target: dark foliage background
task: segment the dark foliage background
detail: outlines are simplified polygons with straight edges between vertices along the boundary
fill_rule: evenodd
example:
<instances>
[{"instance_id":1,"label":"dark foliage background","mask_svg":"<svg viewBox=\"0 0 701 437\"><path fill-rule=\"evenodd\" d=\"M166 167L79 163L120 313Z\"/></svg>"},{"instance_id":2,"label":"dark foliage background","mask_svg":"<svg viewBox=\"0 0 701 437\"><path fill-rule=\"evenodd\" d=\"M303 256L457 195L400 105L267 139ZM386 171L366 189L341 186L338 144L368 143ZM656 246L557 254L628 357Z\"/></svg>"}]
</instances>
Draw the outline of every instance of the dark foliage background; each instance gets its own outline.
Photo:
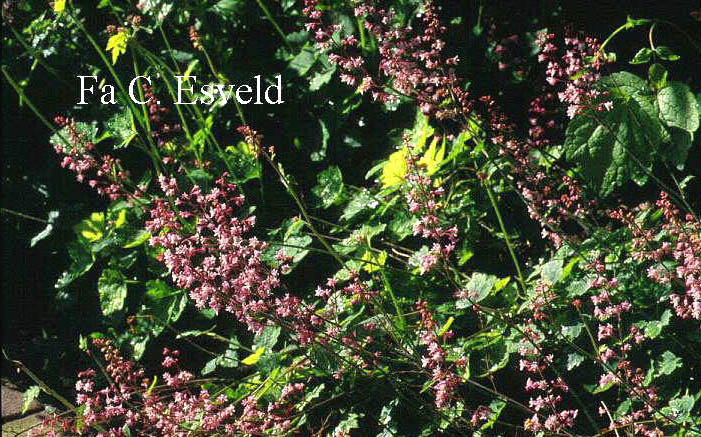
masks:
<instances>
[{"instance_id":1,"label":"dark foliage background","mask_svg":"<svg viewBox=\"0 0 701 437\"><path fill-rule=\"evenodd\" d=\"M69 266L64 244L74 237L73 226L91 212L104 208L104 200L58 165L58 160L48 141L51 132L40 122L3 79L2 88L2 230L2 345L7 354L46 376L48 382L65 394L71 394L74 374L87 362L77 347L78 335L105 329L105 322L99 315L99 301L90 285L96 282L100 269L95 269L69 293L53 289L57 278ZM245 113L270 144L278 144L277 154L286 168L308 169L294 174L301 186L314 186L317 173L333 162L341 168L345 183L362 186L365 181L365 171L390 150L387 145L400 129L412 125L414 109L404 108L390 117L378 106L364 101L360 109L344 116L326 106L329 99L339 103L347 94L342 86L325 87L318 93L304 92L308 84L275 55L281 42L253 2L242 2L237 27L230 32L228 40L216 42L226 46L229 57L221 72L228 77L250 77L261 72L281 72L285 86L286 103L279 106L248 106ZM570 24L602 39L628 17L654 17L676 22L691 34L699 35L699 25L685 18L698 1L512 1L487 2L460 0L437 1L447 22L457 17L473 24L479 6L484 6L484 16L499 24L495 39L539 28ZM502 90L499 99L508 115L520 126L526 126L524 109L534 91L530 81L513 81L513 70L499 71L488 55L487 42L455 31L448 50L461 56L460 75L474 79L474 93L479 94L481 88ZM95 104L81 108L71 107L77 96L77 79L67 76L62 84L40 66L31 73L31 86L24 91L48 116L63 113L69 108L86 119L102 110ZM263 229L276 223L281 215L288 216L294 205L277 184L267 184L248 193L252 203L264 205L257 211ZM669 66L669 76L683 82L700 80L701 66L691 47L678 34L659 32L658 44L677 48L682 60ZM507 219L508 227L519 227L535 254L542 245L538 227L516 210L516 199L505 199L513 207ZM622 34L612 47L620 60L631 59L639 47L640 34ZM505 254L495 250L475 261L475 269L494 272L507 263ZM233 121L214 132L225 144L237 141L235 112L231 104L223 111ZM331 271L331 264L300 265L296 280L301 282ZM29 241L45 228L51 211L60 211L52 234L32 247ZM630 186L619 191L616 196L654 199L656 191ZM188 309L181 324L206 328L207 322ZM23 71L11 48L5 47L2 63ZM296 19L282 17L280 23L286 33L298 32ZM27 384L4 359L2 375ZM701 167L701 155L697 146L687 162L687 168ZM309 155L327 141L324 160L312 160ZM98 20L86 22L91 30L100 31L107 23ZM325 140L318 126L321 119L331 135ZM699 181L692 181L690 191L700 198ZM157 340L166 345L175 335L166 333ZM348 137L360 140L363 147L349 147ZM49 62L60 71L62 59L53 57ZM21 28L23 18L19 13L14 27ZM87 10L93 2L75 2ZM302 146L290 147L292 138L296 138ZM280 5L271 1L276 15ZM30 2L35 9L45 2ZM85 60L85 64L97 63L96 59ZM219 26L223 23L212 22L205 25ZM10 35L3 25L3 37ZM158 356L146 356L147 363ZM644 76L646 67L637 72Z\"/></svg>"}]
</instances>

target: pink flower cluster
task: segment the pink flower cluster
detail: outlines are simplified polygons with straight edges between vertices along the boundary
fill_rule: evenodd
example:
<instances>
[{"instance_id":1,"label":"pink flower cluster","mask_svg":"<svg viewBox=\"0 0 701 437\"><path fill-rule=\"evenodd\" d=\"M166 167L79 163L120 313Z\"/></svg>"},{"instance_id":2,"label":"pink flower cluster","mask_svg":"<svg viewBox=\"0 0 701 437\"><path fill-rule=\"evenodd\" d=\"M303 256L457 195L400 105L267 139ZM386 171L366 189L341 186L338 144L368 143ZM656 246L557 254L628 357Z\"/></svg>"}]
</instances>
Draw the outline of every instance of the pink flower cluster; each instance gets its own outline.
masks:
<instances>
[{"instance_id":1,"label":"pink flower cluster","mask_svg":"<svg viewBox=\"0 0 701 437\"><path fill-rule=\"evenodd\" d=\"M349 271L347 280L340 286L339 281L333 278L326 279L326 287L318 286L315 292L316 296L321 297L327 301L333 294L338 293L345 296L350 297L350 304L355 305L359 303L368 303L378 292L367 288L360 279L358 272L354 271Z\"/></svg>"},{"instance_id":2,"label":"pink flower cluster","mask_svg":"<svg viewBox=\"0 0 701 437\"><path fill-rule=\"evenodd\" d=\"M263 253L269 246L255 237L246 237L255 224L255 217L237 218L236 213L243 203L244 197L236 193L236 186L225 181L225 173L208 194L195 185L188 193L181 193L174 179L160 178L161 189L173 202L174 210L168 200L156 199L152 202L151 219L145 226L153 234L149 244L164 250L160 257L170 272L176 286L188 290L197 307L232 313L253 332L261 332L269 320L294 332L299 345L336 343L351 351L355 362L362 367L369 365L360 352L364 348L355 337L356 332L344 333L340 325L329 321L336 318L332 308L319 313L296 296L274 292L284 289L279 276L291 260L280 250L276 255L279 266L268 266L262 260ZM326 299L336 292L349 297L351 305L366 303L378 293L368 289L362 282L357 273L352 272L344 285L337 287L338 281L330 279L326 288L319 287L316 294Z\"/></svg>"},{"instance_id":3,"label":"pink flower cluster","mask_svg":"<svg viewBox=\"0 0 701 437\"><path fill-rule=\"evenodd\" d=\"M543 238L548 239L557 247L561 246L564 240L562 224L574 221L584 216L587 208L596 205L593 201L586 200L582 189L578 182L565 174L555 176L550 172L545 171L534 158L533 151L549 143L549 139L531 136L526 142L517 138L515 125L511 123L491 96L485 95L477 99L485 115L486 128L499 154L510 158L515 162L511 169L517 186L523 199L527 204L530 217L540 223ZM530 109L539 112L549 119L553 114L545 114L546 110L534 103ZM531 117L534 123L539 123L540 119ZM554 132L548 134L553 137ZM551 127L555 125L548 122Z\"/></svg>"},{"instance_id":4,"label":"pink flower cluster","mask_svg":"<svg viewBox=\"0 0 701 437\"><path fill-rule=\"evenodd\" d=\"M552 379L545 376L546 371L553 364L553 355L543 355L541 349L536 346L543 337L533 329L531 322L524 329L525 337L521 339L519 353L522 357L519 362L519 367L521 371L532 375L534 379L529 376L526 382L525 388L527 392L540 392L537 397L530 396L529 407L535 411L532 417L524 421L524 429L533 432L540 432L544 430L555 432L574 426L574 422L578 414L578 409L568 409L560 410L559 405L563 399L561 393L567 393L569 388L560 377ZM541 422L543 416L545 421ZM532 318L529 322L535 321Z\"/></svg>"},{"instance_id":5,"label":"pink flower cluster","mask_svg":"<svg viewBox=\"0 0 701 437\"><path fill-rule=\"evenodd\" d=\"M80 131L74 120L61 116L54 117L54 123L67 134L69 146L59 140L53 145L55 152L62 156L61 166L67 168L76 173L76 179L82 183L88 176L88 185L96 190L99 194L108 196L112 201L130 195L124 186L129 177L128 172L123 170L119 159L115 159L109 155L103 155L99 160L94 157L95 145L88 139L86 134ZM135 193L130 194L135 197L139 197L141 193L138 188Z\"/></svg>"},{"instance_id":6,"label":"pink flower cluster","mask_svg":"<svg viewBox=\"0 0 701 437\"><path fill-rule=\"evenodd\" d=\"M570 36L564 38L566 48L563 55L557 57L558 48L554 44L555 35L551 33L541 32L538 36L536 43L540 49L538 60L543 63L547 62L546 80L552 87L564 83L564 89L558 93L559 100L568 106L567 113L570 119L586 109L594 109L600 111L604 109L610 110L613 104L609 101L594 104L595 100L600 96L600 92L591 86L600 78L599 70L608 62L600 49L600 44L595 38Z\"/></svg>"},{"instance_id":7,"label":"pink flower cluster","mask_svg":"<svg viewBox=\"0 0 701 437\"><path fill-rule=\"evenodd\" d=\"M452 366L446 360L446 352L440 342L453 337L453 332L449 331L439 334L440 327L436 324L433 315L429 310L425 301L419 299L415 305L421 317L419 324L420 342L428 349L422 358L422 367L431 371L433 384L432 389L435 395L435 407L440 408L446 407L455 398L457 390L461 382L461 378L455 373L456 367L466 367L467 361L465 357L458 358Z\"/></svg>"},{"instance_id":8,"label":"pink flower cluster","mask_svg":"<svg viewBox=\"0 0 701 437\"><path fill-rule=\"evenodd\" d=\"M276 299L272 292L280 283L279 278L280 270L288 260L280 251L276 256L282 266L268 267L261 259L264 250L269 246L255 237L246 237L255 225L255 216L238 218L236 214L244 201L244 197L236 193L235 185L227 183L225 173L210 192L204 194L199 186L195 186L188 192L180 192L175 180L161 176L159 180L163 192L172 200L175 211L167 199L154 199L150 212L151 219L146 224L146 229L152 233L150 245L165 249L160 257L170 272L175 285L188 291L198 308L210 307L217 312L222 310L232 313L252 331L260 332L264 325L263 314L281 314L296 310L289 307L297 303L288 299Z\"/></svg>"},{"instance_id":9,"label":"pink flower cluster","mask_svg":"<svg viewBox=\"0 0 701 437\"><path fill-rule=\"evenodd\" d=\"M610 213L611 217L624 223L631 231L633 235L632 245L633 249L632 255L635 260L652 262L647 271L648 278L659 283L683 288L685 292L674 292L670 294L670 302L677 315L682 318L701 320L701 222L690 213L681 218L679 209L671 202L667 193L662 192L656 203L663 213L663 224L649 230L642 228L636 223L632 213L622 209ZM677 267L667 266L664 261L673 261Z\"/></svg>"},{"instance_id":10,"label":"pink flower cluster","mask_svg":"<svg viewBox=\"0 0 701 437\"><path fill-rule=\"evenodd\" d=\"M341 81L351 86L357 86L361 93L371 91L374 100L384 102L395 100L396 96L387 92L388 85L397 92L416 98L423 113L441 119L456 119L469 105L467 92L459 87L454 67L458 62L458 57L444 58L441 53L446 43L440 38L445 31L438 18L432 0L423 0L422 32L416 32L410 27L402 27L394 22L394 12L375 6L373 1L365 1L354 8L355 16L363 18L363 27L377 39L380 59L377 77L382 74L389 80L389 84L379 84L367 70L358 45L358 40L351 34L338 41L333 41L333 35L342 31L339 25L324 25L322 21L323 16L317 0L305 0L304 14L308 17L307 30L313 31L319 49L329 52L329 60L341 68ZM449 100L451 105L441 105Z\"/></svg>"},{"instance_id":11,"label":"pink flower cluster","mask_svg":"<svg viewBox=\"0 0 701 437\"><path fill-rule=\"evenodd\" d=\"M440 265L440 261L447 261L454 250L457 243L458 230L456 226L447 228L442 225L438 216L439 202L444 194L442 186L434 187L434 182L427 174L423 165L419 163L419 157L415 154L409 140L405 136L404 141L407 152L406 158L407 172L405 177L408 187L405 197L410 213L417 215L419 219L413 226L413 234L434 241L428 253L421 255L419 268L422 275Z\"/></svg>"},{"instance_id":12,"label":"pink flower cluster","mask_svg":"<svg viewBox=\"0 0 701 437\"><path fill-rule=\"evenodd\" d=\"M598 351L598 358L605 369L599 380L599 387L605 387L610 384L619 385L640 408L633 408L626 414L620 416L610 424L610 428L632 426L634 434L650 437L659 437L663 435L661 430L655 426L646 424L656 411L657 395L654 386L644 384L645 374L644 370L634 366L628 356L634 346L642 343L645 338L639 327L631 326L625 331L622 315L632 310L632 306L626 299L615 305L612 298L618 286L618 280L607 276L605 265L598 259L585 267L595 273L589 284L590 288L599 292L591 297L594 317L600 321L597 332L597 338L602 344ZM602 406L599 413L608 417L606 410ZM611 318L615 319L612 324Z\"/></svg>"},{"instance_id":13,"label":"pink flower cluster","mask_svg":"<svg viewBox=\"0 0 701 437\"><path fill-rule=\"evenodd\" d=\"M305 388L303 383L291 383L284 387L277 401L269 403L266 408L261 408L255 396L250 396L242 401L243 407L237 418L235 405L224 394L214 398L204 389L197 391L193 390L195 383L193 375L186 371L178 369L179 351L165 348L163 352L163 366L166 371L161 375L165 385L155 385L156 378L146 378L145 372L130 361L124 360L108 339L94 339L93 344L104 355L107 386L98 390L95 371L91 369L79 373L76 387L78 405L83 408L78 419L88 426L99 425L103 430L96 435L100 437L116 437L124 435L123 428L128 427L132 435L156 435L166 437L185 437L195 432L199 435L263 435L271 432L284 433L290 426L294 402ZM49 418L43 426L48 429L59 423L62 419Z\"/></svg>"},{"instance_id":14,"label":"pink flower cluster","mask_svg":"<svg viewBox=\"0 0 701 437\"><path fill-rule=\"evenodd\" d=\"M595 38L570 36L565 38L566 51L561 56L554 42L555 34L539 33L536 43L540 48L539 61L546 64L546 81L551 88L543 87L542 93L531 101L529 107L529 138L524 142L513 139L514 126L509 124L489 97L481 98L489 115L490 128L494 135L492 141L501 147L500 154L512 157L516 162L517 183L523 198L527 201L530 216L541 224L543 238L547 238L558 248L563 242L562 225L568 222L576 222L583 218L591 208L596 206L594 200L585 200L583 190L578 182L565 174L564 169L557 178L540 169L530 152L553 143L561 133L562 126L556 121L560 112L558 102L567 105L567 115L571 118L585 109L602 110L611 108L611 102L593 104L601 95L592 85L601 77L599 73L606 61Z\"/></svg>"},{"instance_id":15,"label":"pink flower cluster","mask_svg":"<svg viewBox=\"0 0 701 437\"><path fill-rule=\"evenodd\" d=\"M598 259L586 266L587 269L594 272L592 279L589 282L589 288L593 290L599 290L599 294L591 296L591 300L594 305L593 315L599 320L604 321L612 317L616 317L620 321L621 314L630 311L633 306L626 300L614 305L611 299L611 295L618 285L617 278L610 279L605 275L606 269L605 264Z\"/></svg>"},{"instance_id":16,"label":"pink flower cluster","mask_svg":"<svg viewBox=\"0 0 701 437\"><path fill-rule=\"evenodd\" d=\"M308 20L305 27L308 32L313 32L317 49L323 52L328 52L329 61L338 66L341 71L340 78L343 83L353 87L358 87L359 92L363 94L371 90L374 99L384 102L390 97L376 85L370 75L365 69L365 60L359 55L358 41L353 34L341 38L342 25L338 24L324 24L322 10L318 5L320 0L305 0L303 12ZM340 41L334 41L334 35L339 35Z\"/></svg>"},{"instance_id":17,"label":"pink flower cluster","mask_svg":"<svg viewBox=\"0 0 701 437\"><path fill-rule=\"evenodd\" d=\"M151 135L159 147L163 147L174 135L180 133L182 129L179 123L170 124L166 122L165 118L170 110L166 107L161 105L154 93L154 90L145 82L141 86L149 116Z\"/></svg>"},{"instance_id":18,"label":"pink flower cluster","mask_svg":"<svg viewBox=\"0 0 701 437\"><path fill-rule=\"evenodd\" d=\"M533 314L533 318L536 320L544 320L546 317L545 311L556 297L556 295L551 284L540 280L534 287L532 300L530 302L530 307Z\"/></svg>"}]
</instances>

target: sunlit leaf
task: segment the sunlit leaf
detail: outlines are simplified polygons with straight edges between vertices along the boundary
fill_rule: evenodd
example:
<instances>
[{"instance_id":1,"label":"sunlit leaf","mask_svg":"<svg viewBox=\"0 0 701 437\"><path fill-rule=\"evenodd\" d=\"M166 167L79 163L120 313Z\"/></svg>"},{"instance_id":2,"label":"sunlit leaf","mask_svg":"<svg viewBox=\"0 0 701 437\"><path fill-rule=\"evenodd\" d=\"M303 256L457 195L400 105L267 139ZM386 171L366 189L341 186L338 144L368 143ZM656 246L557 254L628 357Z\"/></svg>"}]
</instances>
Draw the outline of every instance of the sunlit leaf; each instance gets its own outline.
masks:
<instances>
[{"instance_id":1,"label":"sunlit leaf","mask_svg":"<svg viewBox=\"0 0 701 437\"><path fill-rule=\"evenodd\" d=\"M403 181L407 171L406 159L407 157L407 150L403 148L402 149L391 154L387 162L382 169L382 173L380 177L380 181L383 187L386 188L399 184Z\"/></svg>"},{"instance_id":2,"label":"sunlit leaf","mask_svg":"<svg viewBox=\"0 0 701 437\"><path fill-rule=\"evenodd\" d=\"M24 392L22 396L22 403L21 414L25 414L33 404L31 403L37 399L41 391L40 387L36 385L33 385Z\"/></svg>"},{"instance_id":3,"label":"sunlit leaf","mask_svg":"<svg viewBox=\"0 0 701 437\"><path fill-rule=\"evenodd\" d=\"M380 266L383 266L387 258L387 254L384 250L378 253L369 250L364 253L361 260L366 262L363 265L363 270L370 272L373 272L379 270Z\"/></svg>"},{"instance_id":4,"label":"sunlit leaf","mask_svg":"<svg viewBox=\"0 0 701 437\"><path fill-rule=\"evenodd\" d=\"M259 361L266 349L264 346L257 346L253 353L251 354L241 361L242 364L249 365L253 365L257 363Z\"/></svg>"},{"instance_id":5,"label":"sunlit leaf","mask_svg":"<svg viewBox=\"0 0 701 437\"><path fill-rule=\"evenodd\" d=\"M104 228L105 218L104 213L98 212L94 212L86 219L82 221L74 227L74 231L88 242L95 242L104 236Z\"/></svg>"},{"instance_id":6,"label":"sunlit leaf","mask_svg":"<svg viewBox=\"0 0 701 437\"><path fill-rule=\"evenodd\" d=\"M112 64L114 65L120 55L126 53L127 43L127 35L124 31L116 33L109 38L106 48L107 51L111 51L112 59Z\"/></svg>"},{"instance_id":7,"label":"sunlit leaf","mask_svg":"<svg viewBox=\"0 0 701 437\"><path fill-rule=\"evenodd\" d=\"M66 0L55 0L53 6L53 11L58 14L62 13L65 9L66 5Z\"/></svg>"},{"instance_id":8,"label":"sunlit leaf","mask_svg":"<svg viewBox=\"0 0 701 437\"><path fill-rule=\"evenodd\" d=\"M115 312L120 311L124 308L124 304L127 296L127 290L126 277L120 271L112 269L104 269L98 281L98 288L100 305L103 315L107 316Z\"/></svg>"}]
</instances>

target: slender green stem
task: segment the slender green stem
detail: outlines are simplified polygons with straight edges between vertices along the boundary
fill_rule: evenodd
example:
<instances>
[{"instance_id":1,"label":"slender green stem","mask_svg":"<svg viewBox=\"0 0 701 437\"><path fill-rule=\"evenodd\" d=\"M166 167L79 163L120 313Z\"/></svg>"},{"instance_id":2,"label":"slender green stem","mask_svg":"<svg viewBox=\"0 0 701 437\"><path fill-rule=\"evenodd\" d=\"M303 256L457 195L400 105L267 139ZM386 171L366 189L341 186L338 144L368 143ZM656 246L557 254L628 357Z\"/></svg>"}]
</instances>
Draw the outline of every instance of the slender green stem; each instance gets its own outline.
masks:
<instances>
[{"instance_id":1,"label":"slender green stem","mask_svg":"<svg viewBox=\"0 0 701 437\"><path fill-rule=\"evenodd\" d=\"M501 231L504 236L505 242L518 276L518 280L524 293L526 292L525 282L521 271L519 262L514 251L503 221L499 208L490 186L485 182L484 186L490 200L490 202L497 218Z\"/></svg>"},{"instance_id":2,"label":"slender green stem","mask_svg":"<svg viewBox=\"0 0 701 437\"><path fill-rule=\"evenodd\" d=\"M206 49L203 46L203 52L210 68L215 77L222 81L226 84L230 83L229 82L228 78L219 73L212 61ZM234 98L233 100L240 120L243 126L248 124L238 99Z\"/></svg>"},{"instance_id":3,"label":"slender green stem","mask_svg":"<svg viewBox=\"0 0 701 437\"><path fill-rule=\"evenodd\" d=\"M25 49L29 53L34 57L35 61L41 65L50 73L64 84L68 85L68 82L61 76L57 70L47 64L42 57L38 54L36 49L32 47L28 44L17 30L10 24L9 27L15 37Z\"/></svg>"},{"instance_id":4,"label":"slender green stem","mask_svg":"<svg viewBox=\"0 0 701 437\"><path fill-rule=\"evenodd\" d=\"M43 123L50 129L53 134L56 134L67 147L71 147L71 145L67 138L50 122L49 122L25 94L23 89L16 83L7 71L5 66L2 66L1 69L5 77L10 84L20 97L37 117Z\"/></svg>"},{"instance_id":5,"label":"slender green stem","mask_svg":"<svg viewBox=\"0 0 701 437\"><path fill-rule=\"evenodd\" d=\"M275 29L277 33L281 36L283 42L287 49L292 49L288 42L286 35L272 15L267 7L263 2L263 0L256 0L256 2Z\"/></svg>"},{"instance_id":6,"label":"slender green stem","mask_svg":"<svg viewBox=\"0 0 701 437\"><path fill-rule=\"evenodd\" d=\"M648 41L649 39L650 48L653 52L655 51L655 47L653 39L653 34L657 23L655 21L650 27L648 34Z\"/></svg>"},{"instance_id":7,"label":"slender green stem","mask_svg":"<svg viewBox=\"0 0 701 437\"><path fill-rule=\"evenodd\" d=\"M300 212L304 218L306 225L314 235L329 252L336 261L343 267L345 264L341 257L318 231L314 225L312 220L308 214L306 208L285 175L266 152L262 152L272 167L275 171L288 192L295 202Z\"/></svg>"},{"instance_id":8,"label":"slender green stem","mask_svg":"<svg viewBox=\"0 0 701 437\"><path fill-rule=\"evenodd\" d=\"M380 273L385 289L388 293L392 302L398 317L399 323L399 329L403 331L406 326L406 321L404 316L401 310L399 303L387 278L383 268L380 268Z\"/></svg>"},{"instance_id":9,"label":"slender green stem","mask_svg":"<svg viewBox=\"0 0 701 437\"><path fill-rule=\"evenodd\" d=\"M8 214L25 219L30 220L41 223L47 224L49 223L47 220L36 217L29 215L16 211L5 208L0 208L0 212Z\"/></svg>"},{"instance_id":10,"label":"slender green stem","mask_svg":"<svg viewBox=\"0 0 701 437\"><path fill-rule=\"evenodd\" d=\"M69 13L70 17L83 33L95 50L109 71L116 83L125 100L129 106L133 114L137 114L139 112L126 90L119 76L118 76L111 63L106 56L105 53L90 34L78 18L73 13ZM151 145L151 149L158 155L156 147L151 136L147 134L145 135L147 142ZM148 118L144 120L137 118L142 126L142 128L149 132L148 125ZM156 171L160 174L160 165L156 165Z\"/></svg>"},{"instance_id":11,"label":"slender green stem","mask_svg":"<svg viewBox=\"0 0 701 437\"><path fill-rule=\"evenodd\" d=\"M73 404L50 387L35 374L25 365L21 361L10 359L3 349L3 354L5 358L19 368L47 394L53 397L68 409L74 413L79 415L78 408L73 405ZM104 428L95 423L94 427L102 432L106 432Z\"/></svg>"},{"instance_id":12,"label":"slender green stem","mask_svg":"<svg viewBox=\"0 0 701 437\"><path fill-rule=\"evenodd\" d=\"M147 152L152 159L154 166L158 175L161 173L161 162L160 158L159 153L152 141L148 142L151 150ZM149 115L145 106L141 104L142 115L144 122L146 126L147 137L151 137L147 134L151 131ZM132 52L133 62L133 68L136 76L139 76L139 71L136 57ZM139 92L140 100L143 101L143 91L140 85L138 91ZM139 86L140 84L140 80L139 78Z\"/></svg>"},{"instance_id":13,"label":"slender green stem","mask_svg":"<svg viewBox=\"0 0 701 437\"><path fill-rule=\"evenodd\" d=\"M599 48L600 51L603 52L606 45L619 33L627 29L629 25L625 24L623 25L622 25L618 28L611 34L609 36L601 45Z\"/></svg>"}]
</instances>

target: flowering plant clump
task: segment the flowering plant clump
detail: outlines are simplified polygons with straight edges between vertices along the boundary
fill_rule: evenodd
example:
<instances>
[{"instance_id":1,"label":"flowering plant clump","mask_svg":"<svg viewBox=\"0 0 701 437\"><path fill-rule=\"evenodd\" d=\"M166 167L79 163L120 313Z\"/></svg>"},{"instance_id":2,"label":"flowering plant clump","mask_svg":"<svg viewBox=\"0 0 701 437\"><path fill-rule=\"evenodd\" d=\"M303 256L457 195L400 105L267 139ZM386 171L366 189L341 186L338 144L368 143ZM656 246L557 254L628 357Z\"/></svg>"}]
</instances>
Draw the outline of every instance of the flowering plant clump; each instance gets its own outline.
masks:
<instances>
[{"instance_id":1,"label":"flowering plant clump","mask_svg":"<svg viewBox=\"0 0 701 437\"><path fill-rule=\"evenodd\" d=\"M186 193L180 193L174 178L169 179L161 174L159 182L166 199L155 199L150 213L151 219L146 222L145 227L153 236L149 239L149 245L165 249L159 257L171 274L173 282L177 287L188 290L190 297L198 308L211 308L217 313L222 310L233 314L253 331L261 332L262 326L255 317L269 308L272 292L279 284L279 271L285 267L268 269L260 259L267 244L254 237L244 238L255 224L255 215L239 220L236 216L236 211L244 202L244 197L235 193L235 185L225 182L226 173L209 193L202 193L199 186L195 186ZM177 210L172 209L166 198L175 199L173 203ZM284 254L280 252L277 259L285 260ZM192 217L196 221L188 222Z\"/></svg>"},{"instance_id":2,"label":"flowering plant clump","mask_svg":"<svg viewBox=\"0 0 701 437\"><path fill-rule=\"evenodd\" d=\"M91 189L76 195L95 197L50 211L47 220L3 206L6 216L47 225L30 242L66 271L56 279L50 306L71 329L60 349L69 354L76 332L83 355L57 370L48 354L41 373L12 355L13 362L31 381L24 399L53 403L34 435L64 433L102 436L431 436L435 435L634 436L701 436L701 386L698 379L701 342L701 187L698 175L700 91L698 11L686 9L674 20L647 10L609 20L569 5L539 13L522 6L442 0L162 1L108 1L87 9L74 1L3 3L3 82L52 134L36 129L59 157L59 164ZM46 78L81 77L81 95L92 95L92 104L52 99L31 87ZM51 185L35 183L47 200ZM85 90L85 77L98 80ZM65 267L56 255L68 253Z\"/></svg>"}]
</instances>

